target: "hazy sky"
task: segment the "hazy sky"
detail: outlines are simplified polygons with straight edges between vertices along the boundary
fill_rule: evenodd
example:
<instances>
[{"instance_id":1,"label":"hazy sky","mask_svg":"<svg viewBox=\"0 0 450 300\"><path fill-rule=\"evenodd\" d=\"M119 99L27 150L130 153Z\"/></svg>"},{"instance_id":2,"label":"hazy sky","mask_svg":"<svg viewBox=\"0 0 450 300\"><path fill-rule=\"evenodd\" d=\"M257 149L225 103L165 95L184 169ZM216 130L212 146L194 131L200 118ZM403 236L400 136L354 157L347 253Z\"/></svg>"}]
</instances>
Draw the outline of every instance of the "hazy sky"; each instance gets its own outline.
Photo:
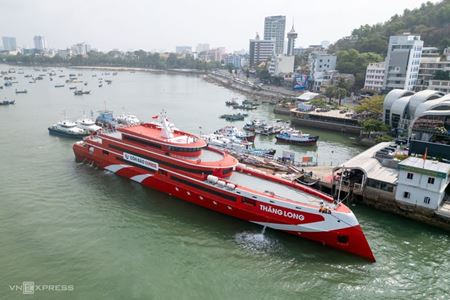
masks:
<instances>
[{"instance_id":1,"label":"hazy sky","mask_svg":"<svg viewBox=\"0 0 450 300\"><path fill-rule=\"evenodd\" d=\"M15 36L19 46L33 47L33 35L44 35L50 48L64 48L78 42L84 41L101 50L119 49L124 50L136 49L173 51L176 45L186 45L195 46L199 43L208 43L213 47L223 46L230 50L248 49L248 39L255 37L256 32L263 34L264 17L270 15L287 15L287 31L291 28L293 17L295 21L295 28L299 35L295 46L306 46L310 44L317 44L324 40L334 41L343 36L349 35L352 29L364 24L373 24L387 20L396 13L400 14L406 8L419 7L423 0L245 0L80 0L0 0L0 36Z\"/></svg>"}]
</instances>

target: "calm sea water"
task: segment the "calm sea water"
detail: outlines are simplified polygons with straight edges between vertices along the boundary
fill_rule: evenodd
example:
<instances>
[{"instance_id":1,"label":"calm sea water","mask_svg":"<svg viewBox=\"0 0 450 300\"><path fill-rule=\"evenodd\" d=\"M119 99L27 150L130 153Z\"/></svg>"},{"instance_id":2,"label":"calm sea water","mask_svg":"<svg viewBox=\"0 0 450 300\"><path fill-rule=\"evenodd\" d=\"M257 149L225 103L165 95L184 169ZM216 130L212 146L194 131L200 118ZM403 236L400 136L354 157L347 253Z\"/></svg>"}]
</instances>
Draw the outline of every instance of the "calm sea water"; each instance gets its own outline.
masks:
<instances>
[{"instance_id":1,"label":"calm sea water","mask_svg":"<svg viewBox=\"0 0 450 300\"><path fill-rule=\"evenodd\" d=\"M371 264L352 256L279 232L268 230L263 235L259 226L211 212L145 188L135 183L86 165L75 163L71 147L73 141L49 136L47 130L49 125L65 117L74 119L106 107L118 114L124 112L133 113L145 121L164 108L176 126L198 133L215 130L227 124L217 116L233 111L223 103L232 97L243 97L229 90L207 83L198 77L121 72L116 76L104 76L101 71L64 70L65 78L47 79L30 84L24 75L16 74L18 84L0 91L0 100L13 97L18 104L8 107L0 106L0 298L5 299L35 298L40 299L252 299L347 298L362 299L449 298L450 240L447 233L406 219L359 206L351 206L360 221L378 262ZM276 145L277 149L291 149L302 155L319 154L319 164L341 163L361 151L348 136L316 130L306 129L310 133L321 135L317 149ZM67 87L55 89L54 84L62 83L70 73L83 74L80 78L89 83L82 88L92 90L92 95L77 97ZM36 290L34 296L23 295L21 291L11 290L25 281L34 281L35 285L72 285L74 290L69 292ZM270 105L264 105L251 113L250 118L276 118ZM274 141L270 138L256 140L259 147L274 147ZM97 83L98 77L113 79L113 83L99 88ZM29 90L27 95L15 95L14 88ZM23 67L25 75L44 73ZM9 69L3 65L0 70Z\"/></svg>"}]
</instances>

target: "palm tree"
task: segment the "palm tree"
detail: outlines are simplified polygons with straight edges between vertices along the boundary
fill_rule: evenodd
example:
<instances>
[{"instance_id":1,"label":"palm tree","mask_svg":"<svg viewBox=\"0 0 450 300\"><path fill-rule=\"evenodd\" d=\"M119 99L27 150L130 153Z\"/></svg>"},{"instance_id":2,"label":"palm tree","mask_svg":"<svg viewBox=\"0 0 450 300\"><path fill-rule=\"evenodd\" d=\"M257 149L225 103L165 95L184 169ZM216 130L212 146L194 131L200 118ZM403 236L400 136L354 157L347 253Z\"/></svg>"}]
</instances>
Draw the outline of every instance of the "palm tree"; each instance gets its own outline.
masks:
<instances>
[{"instance_id":1,"label":"palm tree","mask_svg":"<svg viewBox=\"0 0 450 300\"><path fill-rule=\"evenodd\" d=\"M336 87L335 95L339 100L339 106L341 106L341 102L342 98L344 98L347 94L347 90L344 88L338 87L337 89Z\"/></svg>"}]
</instances>

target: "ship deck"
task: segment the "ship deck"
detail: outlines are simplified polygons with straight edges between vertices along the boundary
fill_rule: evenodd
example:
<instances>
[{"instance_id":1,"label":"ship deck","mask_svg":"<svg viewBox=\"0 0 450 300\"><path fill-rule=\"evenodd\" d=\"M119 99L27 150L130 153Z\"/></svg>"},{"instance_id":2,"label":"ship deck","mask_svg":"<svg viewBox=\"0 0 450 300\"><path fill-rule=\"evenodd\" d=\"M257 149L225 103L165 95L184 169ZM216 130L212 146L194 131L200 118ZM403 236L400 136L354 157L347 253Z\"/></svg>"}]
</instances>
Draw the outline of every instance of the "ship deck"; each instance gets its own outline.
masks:
<instances>
[{"instance_id":1,"label":"ship deck","mask_svg":"<svg viewBox=\"0 0 450 300\"><path fill-rule=\"evenodd\" d=\"M195 157L191 157L183 156L180 158L187 160L195 161L200 160L203 162L218 162L223 160L224 159L224 155L221 153L206 149L202 149L200 156Z\"/></svg>"},{"instance_id":2,"label":"ship deck","mask_svg":"<svg viewBox=\"0 0 450 300\"><path fill-rule=\"evenodd\" d=\"M262 178L235 171L229 179L229 181L240 186L248 188L252 190L265 193L266 192L273 192L276 196L287 199L293 201L310 205L320 206L321 202L326 202L318 197L310 195L303 191L275 182Z\"/></svg>"}]
</instances>

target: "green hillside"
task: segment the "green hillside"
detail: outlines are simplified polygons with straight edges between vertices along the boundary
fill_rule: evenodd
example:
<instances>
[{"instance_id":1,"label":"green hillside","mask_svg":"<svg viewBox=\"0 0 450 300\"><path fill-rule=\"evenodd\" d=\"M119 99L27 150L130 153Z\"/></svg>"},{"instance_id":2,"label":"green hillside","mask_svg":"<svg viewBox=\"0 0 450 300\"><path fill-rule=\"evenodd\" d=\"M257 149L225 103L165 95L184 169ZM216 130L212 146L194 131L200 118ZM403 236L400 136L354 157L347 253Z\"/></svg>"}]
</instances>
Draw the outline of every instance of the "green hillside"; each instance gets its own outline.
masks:
<instances>
[{"instance_id":1,"label":"green hillside","mask_svg":"<svg viewBox=\"0 0 450 300\"><path fill-rule=\"evenodd\" d=\"M331 46L331 50L337 51L342 50L355 49L361 52L375 52L385 57L387 50L389 36L401 34L407 32L420 35L426 46L435 46L442 49L450 45L450 0L444 0L435 4L429 2L422 4L420 8L412 9L414 10L405 9L402 15L394 15L389 21L373 25L365 25L352 31L351 36L338 40L335 44Z\"/></svg>"}]
</instances>

